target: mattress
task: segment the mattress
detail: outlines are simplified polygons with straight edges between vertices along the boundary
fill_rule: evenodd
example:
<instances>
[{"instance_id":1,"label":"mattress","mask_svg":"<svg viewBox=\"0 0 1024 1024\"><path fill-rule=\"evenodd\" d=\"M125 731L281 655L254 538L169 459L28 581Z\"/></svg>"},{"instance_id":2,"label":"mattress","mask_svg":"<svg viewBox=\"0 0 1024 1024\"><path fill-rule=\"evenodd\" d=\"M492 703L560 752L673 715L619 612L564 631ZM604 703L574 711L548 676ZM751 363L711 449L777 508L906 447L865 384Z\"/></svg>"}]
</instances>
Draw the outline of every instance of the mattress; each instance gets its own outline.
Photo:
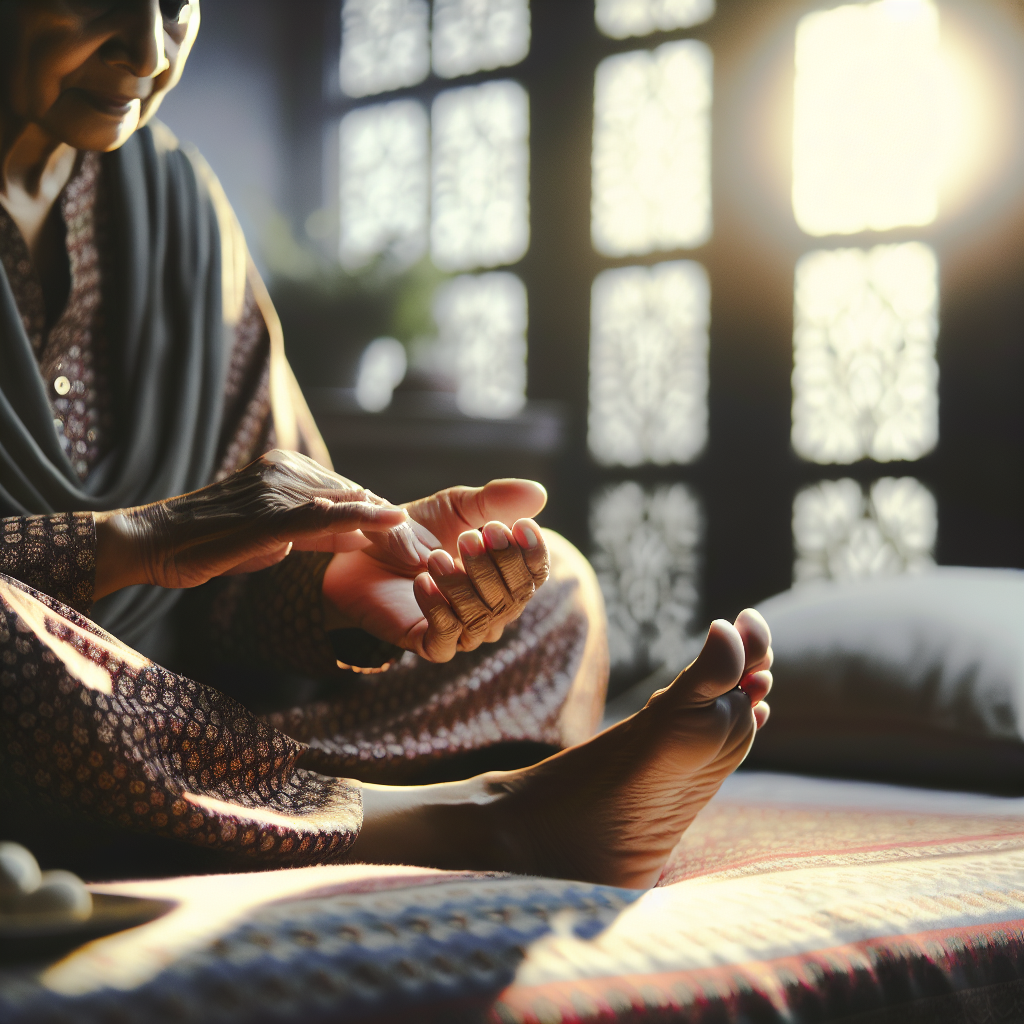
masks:
<instances>
[{"instance_id":1,"label":"mattress","mask_svg":"<svg viewBox=\"0 0 1024 1024\"><path fill-rule=\"evenodd\" d=\"M643 892L550 879L353 865L93 886L95 893L165 900L172 909L147 924L94 941L54 962L0 964L0 1022L89 1022L416 1021L557 1024L580 1021L788 1022L995 1022L1024 1020L1024 801L743 771L732 777L684 835L655 889Z\"/></svg>"}]
</instances>

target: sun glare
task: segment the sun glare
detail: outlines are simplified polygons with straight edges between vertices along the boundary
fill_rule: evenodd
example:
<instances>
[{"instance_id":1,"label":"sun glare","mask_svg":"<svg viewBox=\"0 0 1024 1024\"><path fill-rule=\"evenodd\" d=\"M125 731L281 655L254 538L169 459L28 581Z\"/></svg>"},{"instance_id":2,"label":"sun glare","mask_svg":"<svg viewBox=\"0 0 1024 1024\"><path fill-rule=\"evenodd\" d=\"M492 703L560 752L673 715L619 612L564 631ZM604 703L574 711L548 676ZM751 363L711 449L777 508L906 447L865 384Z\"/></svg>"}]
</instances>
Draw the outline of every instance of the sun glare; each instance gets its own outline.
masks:
<instances>
[{"instance_id":1,"label":"sun glare","mask_svg":"<svg viewBox=\"0 0 1024 1024\"><path fill-rule=\"evenodd\" d=\"M872 3L847 5L805 16L797 26L793 153L793 208L799 226L810 235L844 234L931 223L937 215L942 160L942 75L938 11L932 0L882 0Z\"/></svg>"}]
</instances>

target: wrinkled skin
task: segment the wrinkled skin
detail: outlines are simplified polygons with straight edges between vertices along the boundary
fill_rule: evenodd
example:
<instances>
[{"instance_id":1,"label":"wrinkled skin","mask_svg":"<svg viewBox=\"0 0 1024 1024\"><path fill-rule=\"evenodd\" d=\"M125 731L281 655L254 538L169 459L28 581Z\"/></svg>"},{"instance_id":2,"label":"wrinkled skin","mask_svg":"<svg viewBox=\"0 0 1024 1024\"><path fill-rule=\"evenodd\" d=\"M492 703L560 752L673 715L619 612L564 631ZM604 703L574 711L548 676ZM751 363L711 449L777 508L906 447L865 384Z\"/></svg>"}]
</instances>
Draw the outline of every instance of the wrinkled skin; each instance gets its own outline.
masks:
<instances>
[{"instance_id":1,"label":"wrinkled skin","mask_svg":"<svg viewBox=\"0 0 1024 1024\"><path fill-rule=\"evenodd\" d=\"M171 588L195 587L218 575L256 570L279 562L295 544L327 547L336 534L363 529L387 529L406 522L408 514L347 479L326 470L299 453L274 450L225 479L191 493L131 509L96 514L101 556L108 536L116 533L122 558L101 557L103 567L117 565L118 574L97 570L97 596L133 583L141 582ZM415 564L419 558L411 547L404 556Z\"/></svg>"},{"instance_id":2,"label":"wrinkled skin","mask_svg":"<svg viewBox=\"0 0 1024 1024\"><path fill-rule=\"evenodd\" d=\"M744 757L769 712L763 700L771 688L771 634L762 616L748 608L732 623L715 620L699 657L667 687L655 694L641 711L587 741L568 748L535 765L513 771L493 772L460 782L402 788L362 784L364 825L352 849L352 859L386 863L400 857L402 862L447 869L503 870L635 888L653 885L678 839Z\"/></svg>"},{"instance_id":3,"label":"wrinkled skin","mask_svg":"<svg viewBox=\"0 0 1024 1024\"><path fill-rule=\"evenodd\" d=\"M482 488L455 487L400 508L298 453L274 450L221 481L191 493L136 508L97 513L97 598L131 584L146 583L171 588L197 587L215 576L263 569L285 558L293 548L336 553L323 583L330 627L357 626L433 661L448 661L456 653L499 638L548 576L548 552L542 531L531 518L513 518L518 510L539 511L547 497L541 487L528 481L495 481ZM491 515L512 520L510 527Z\"/></svg>"},{"instance_id":4,"label":"wrinkled skin","mask_svg":"<svg viewBox=\"0 0 1024 1024\"><path fill-rule=\"evenodd\" d=\"M530 516L538 514L547 499L542 487L526 480L495 480L481 488L453 487L405 506L411 522L387 534L367 533L359 550L336 554L324 578L324 595L334 613L328 625L358 627L434 662L447 662L460 650L470 650L499 638L507 625L518 617L538 586L548 578L549 556L544 534ZM403 537L409 532L422 561L411 566L405 559L409 546ZM341 536L338 546L350 546L353 540Z\"/></svg>"}]
</instances>

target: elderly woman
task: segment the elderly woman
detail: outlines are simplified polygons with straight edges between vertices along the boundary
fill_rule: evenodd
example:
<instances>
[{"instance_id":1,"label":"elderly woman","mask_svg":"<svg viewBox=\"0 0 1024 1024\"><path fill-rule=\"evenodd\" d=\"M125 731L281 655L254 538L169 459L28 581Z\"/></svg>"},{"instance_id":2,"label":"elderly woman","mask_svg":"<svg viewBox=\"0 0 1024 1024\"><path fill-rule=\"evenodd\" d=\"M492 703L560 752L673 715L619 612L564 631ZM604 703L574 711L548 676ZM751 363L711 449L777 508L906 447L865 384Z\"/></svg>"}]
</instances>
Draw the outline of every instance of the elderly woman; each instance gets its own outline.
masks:
<instances>
[{"instance_id":1,"label":"elderly woman","mask_svg":"<svg viewBox=\"0 0 1024 1024\"><path fill-rule=\"evenodd\" d=\"M4 801L0 837L38 839L47 821L67 851L99 833L111 850L132 850L131 836L146 833L173 852L175 839L271 866L348 859L544 873L632 886L651 885L678 836L742 758L768 711L770 635L756 612L714 624L699 658L635 717L595 737L607 676L600 595L579 552L532 521L546 499L539 485L514 479L451 489L399 509L334 472L285 359L278 321L218 184L205 164L152 119L163 95L178 81L199 26L199 0L0 0L0 514L0 766ZM257 689L271 676L292 694L291 710L256 715ZM478 767L557 750L534 766L464 777ZM320 699L302 704L300 679L320 679ZM461 780L393 787L430 777Z\"/></svg>"}]
</instances>

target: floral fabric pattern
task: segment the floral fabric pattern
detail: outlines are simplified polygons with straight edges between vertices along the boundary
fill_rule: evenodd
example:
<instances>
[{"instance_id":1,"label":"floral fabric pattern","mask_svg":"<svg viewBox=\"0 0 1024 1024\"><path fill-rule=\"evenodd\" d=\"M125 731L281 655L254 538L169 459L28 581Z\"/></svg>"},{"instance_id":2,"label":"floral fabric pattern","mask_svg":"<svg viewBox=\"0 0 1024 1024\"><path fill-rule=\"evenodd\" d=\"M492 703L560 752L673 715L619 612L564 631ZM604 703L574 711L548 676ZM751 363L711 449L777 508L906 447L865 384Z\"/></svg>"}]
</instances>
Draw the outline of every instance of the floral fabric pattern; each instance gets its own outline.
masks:
<instances>
[{"instance_id":1,"label":"floral fabric pattern","mask_svg":"<svg viewBox=\"0 0 1024 1024\"><path fill-rule=\"evenodd\" d=\"M0 520L0 573L13 577L49 594L57 600L85 614L92 603L95 583L95 526L92 512L76 512L43 516L11 517Z\"/></svg>"},{"instance_id":2,"label":"floral fabric pattern","mask_svg":"<svg viewBox=\"0 0 1024 1024\"><path fill-rule=\"evenodd\" d=\"M9 578L0 577L0 644L4 662L0 677L0 765L14 780L70 810L204 846L254 855L275 864L304 864L341 857L355 839L361 822L359 790L343 780L320 776L296 766L304 745L269 727L228 697L173 673L141 657L70 608Z\"/></svg>"}]
</instances>

